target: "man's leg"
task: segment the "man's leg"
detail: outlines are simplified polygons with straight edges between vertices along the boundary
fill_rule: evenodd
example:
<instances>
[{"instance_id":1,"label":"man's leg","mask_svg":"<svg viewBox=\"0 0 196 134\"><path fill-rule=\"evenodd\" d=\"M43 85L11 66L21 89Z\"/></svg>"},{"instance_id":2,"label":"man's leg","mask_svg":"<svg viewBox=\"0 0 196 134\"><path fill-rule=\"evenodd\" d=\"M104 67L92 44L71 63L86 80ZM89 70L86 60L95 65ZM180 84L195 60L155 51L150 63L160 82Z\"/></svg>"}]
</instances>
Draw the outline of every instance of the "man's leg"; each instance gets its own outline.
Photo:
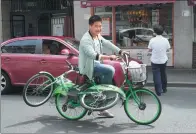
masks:
<instances>
[{"instance_id":1,"label":"man's leg","mask_svg":"<svg viewBox=\"0 0 196 134\"><path fill-rule=\"evenodd\" d=\"M162 85L163 93L166 93L167 91L167 80L166 67L167 61L165 64L159 65L161 66L160 69L161 77Z\"/></svg>"},{"instance_id":2,"label":"man's leg","mask_svg":"<svg viewBox=\"0 0 196 134\"><path fill-rule=\"evenodd\" d=\"M115 71L114 67L110 65L103 64L99 63L101 64L96 63L94 70L94 76L99 76L101 79L101 83L104 84L113 84L113 82L112 82Z\"/></svg>"},{"instance_id":3,"label":"man's leg","mask_svg":"<svg viewBox=\"0 0 196 134\"><path fill-rule=\"evenodd\" d=\"M94 68L94 76L99 76L101 79L101 83L104 84L112 84L112 80L115 72L115 70L112 66L103 64L96 63L95 67ZM114 115L110 113L106 110L105 111L101 111L98 115L112 118L114 117Z\"/></svg>"},{"instance_id":4,"label":"man's leg","mask_svg":"<svg viewBox=\"0 0 196 134\"><path fill-rule=\"evenodd\" d=\"M155 87L156 94L159 96L161 96L162 89L161 78L160 69L159 64L157 64L151 63L152 66L153 78L154 83Z\"/></svg>"}]
</instances>

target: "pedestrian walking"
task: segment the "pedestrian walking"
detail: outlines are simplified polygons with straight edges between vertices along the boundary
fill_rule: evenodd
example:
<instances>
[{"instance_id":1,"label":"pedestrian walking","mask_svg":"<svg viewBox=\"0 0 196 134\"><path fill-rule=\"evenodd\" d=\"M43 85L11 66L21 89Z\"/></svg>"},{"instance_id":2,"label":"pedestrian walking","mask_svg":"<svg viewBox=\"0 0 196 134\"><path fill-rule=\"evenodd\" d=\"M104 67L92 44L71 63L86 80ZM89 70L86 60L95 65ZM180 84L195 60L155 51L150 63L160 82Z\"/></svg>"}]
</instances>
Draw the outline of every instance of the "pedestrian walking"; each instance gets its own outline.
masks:
<instances>
[{"instance_id":1,"label":"pedestrian walking","mask_svg":"<svg viewBox=\"0 0 196 134\"><path fill-rule=\"evenodd\" d=\"M170 49L170 44L167 38L166 38L162 36L163 32L163 27L159 25L156 25L153 27L154 33L157 35L151 39L148 46L149 51L153 52L152 53L151 58L151 65L153 74L153 78L155 89L156 94L159 96L161 96L162 93L166 93L167 91L167 80L166 67L168 59L167 52L168 49Z\"/></svg>"}]
</instances>

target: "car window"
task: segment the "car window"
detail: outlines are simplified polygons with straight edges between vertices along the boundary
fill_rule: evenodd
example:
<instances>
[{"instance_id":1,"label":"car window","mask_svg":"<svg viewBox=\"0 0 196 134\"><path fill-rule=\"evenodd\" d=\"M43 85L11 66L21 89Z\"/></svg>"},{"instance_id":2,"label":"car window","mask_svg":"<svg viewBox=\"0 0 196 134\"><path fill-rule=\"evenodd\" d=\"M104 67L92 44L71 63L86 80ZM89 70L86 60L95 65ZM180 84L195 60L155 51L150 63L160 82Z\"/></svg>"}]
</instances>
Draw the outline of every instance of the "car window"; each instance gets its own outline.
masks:
<instances>
[{"instance_id":1,"label":"car window","mask_svg":"<svg viewBox=\"0 0 196 134\"><path fill-rule=\"evenodd\" d=\"M72 38L66 38L64 39L66 43L67 43L76 49L79 50L79 47L80 41L77 40Z\"/></svg>"},{"instance_id":2,"label":"car window","mask_svg":"<svg viewBox=\"0 0 196 134\"><path fill-rule=\"evenodd\" d=\"M136 31L136 35L144 35L144 30L142 29L137 29Z\"/></svg>"},{"instance_id":3,"label":"car window","mask_svg":"<svg viewBox=\"0 0 196 134\"><path fill-rule=\"evenodd\" d=\"M43 39L42 44L42 54L58 55L61 55L61 50L66 49L68 49L65 45L57 41L53 40Z\"/></svg>"},{"instance_id":4,"label":"car window","mask_svg":"<svg viewBox=\"0 0 196 134\"><path fill-rule=\"evenodd\" d=\"M119 32L119 37L122 41L123 37L129 37L129 31L125 31L127 32Z\"/></svg>"},{"instance_id":5,"label":"car window","mask_svg":"<svg viewBox=\"0 0 196 134\"><path fill-rule=\"evenodd\" d=\"M2 53L26 53L35 54L36 52L35 53L36 49L36 46L39 45L40 41L35 39L35 40L33 39L31 40L21 40L15 41L5 45L1 48Z\"/></svg>"},{"instance_id":6,"label":"car window","mask_svg":"<svg viewBox=\"0 0 196 134\"><path fill-rule=\"evenodd\" d=\"M148 29L146 35L151 36L153 36L153 31L149 30Z\"/></svg>"}]
</instances>

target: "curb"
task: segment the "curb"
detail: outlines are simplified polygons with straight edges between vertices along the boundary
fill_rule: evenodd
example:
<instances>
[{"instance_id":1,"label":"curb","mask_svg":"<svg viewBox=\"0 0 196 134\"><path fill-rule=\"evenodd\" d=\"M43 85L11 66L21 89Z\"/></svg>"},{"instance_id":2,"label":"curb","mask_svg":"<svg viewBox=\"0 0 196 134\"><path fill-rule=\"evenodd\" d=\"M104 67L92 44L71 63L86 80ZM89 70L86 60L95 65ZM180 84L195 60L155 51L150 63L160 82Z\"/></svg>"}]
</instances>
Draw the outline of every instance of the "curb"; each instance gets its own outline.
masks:
<instances>
[{"instance_id":1,"label":"curb","mask_svg":"<svg viewBox=\"0 0 196 134\"><path fill-rule=\"evenodd\" d=\"M196 82L168 82L167 87L195 87L196 89ZM154 86L154 82L152 81L148 81L145 86Z\"/></svg>"}]
</instances>

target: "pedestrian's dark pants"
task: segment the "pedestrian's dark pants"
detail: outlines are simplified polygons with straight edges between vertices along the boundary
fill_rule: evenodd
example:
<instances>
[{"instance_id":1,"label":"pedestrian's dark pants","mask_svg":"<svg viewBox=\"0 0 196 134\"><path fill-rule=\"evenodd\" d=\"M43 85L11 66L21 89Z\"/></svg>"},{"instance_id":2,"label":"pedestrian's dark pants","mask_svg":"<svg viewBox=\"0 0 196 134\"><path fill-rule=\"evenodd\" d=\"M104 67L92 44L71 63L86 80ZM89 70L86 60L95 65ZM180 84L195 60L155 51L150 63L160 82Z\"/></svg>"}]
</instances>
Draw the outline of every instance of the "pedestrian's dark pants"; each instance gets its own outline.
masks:
<instances>
[{"instance_id":1,"label":"pedestrian's dark pants","mask_svg":"<svg viewBox=\"0 0 196 134\"><path fill-rule=\"evenodd\" d=\"M151 63L153 75L153 79L155 88L155 91L158 96L160 96L162 92L166 92L167 90L167 79L166 70L166 66L167 62L164 64L157 64Z\"/></svg>"}]
</instances>

